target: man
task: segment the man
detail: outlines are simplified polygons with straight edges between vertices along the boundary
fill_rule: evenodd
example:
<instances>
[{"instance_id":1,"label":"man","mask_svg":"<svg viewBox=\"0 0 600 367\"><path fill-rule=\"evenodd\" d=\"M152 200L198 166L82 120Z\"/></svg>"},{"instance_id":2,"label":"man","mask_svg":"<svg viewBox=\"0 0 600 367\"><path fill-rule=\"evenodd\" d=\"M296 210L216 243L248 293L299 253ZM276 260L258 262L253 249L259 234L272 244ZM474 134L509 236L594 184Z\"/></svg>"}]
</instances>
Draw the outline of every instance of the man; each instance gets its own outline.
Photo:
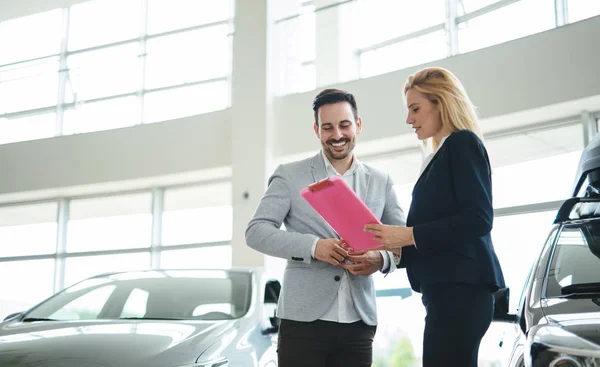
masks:
<instances>
[{"instance_id":1,"label":"man","mask_svg":"<svg viewBox=\"0 0 600 367\"><path fill-rule=\"evenodd\" d=\"M317 95L313 103L315 133L323 149L313 157L279 166L269 180L268 188L246 230L247 245L263 254L288 259L277 313L281 320L278 344L279 367L301 366L322 367L337 366L354 367L370 366L372 362L372 345L377 323L375 292L371 275L379 270L387 274L396 268L393 253L374 250L358 255L351 253L331 228L299 194L300 190L322 179L336 175L340 175L384 224L405 225L405 217L396 197L391 177L358 161L353 153L357 136L362 131L362 121L358 114L356 102L352 94L336 89L326 89ZM279 228L285 223L285 231Z\"/></svg>"}]
</instances>

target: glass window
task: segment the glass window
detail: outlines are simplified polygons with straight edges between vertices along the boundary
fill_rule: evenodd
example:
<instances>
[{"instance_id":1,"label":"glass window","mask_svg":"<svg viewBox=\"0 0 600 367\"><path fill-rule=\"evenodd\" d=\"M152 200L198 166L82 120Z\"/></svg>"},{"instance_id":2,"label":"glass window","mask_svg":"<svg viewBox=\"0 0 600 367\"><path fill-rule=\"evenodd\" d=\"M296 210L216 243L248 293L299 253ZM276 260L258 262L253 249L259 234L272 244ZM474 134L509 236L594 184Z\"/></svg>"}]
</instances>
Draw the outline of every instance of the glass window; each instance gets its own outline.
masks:
<instances>
[{"instance_id":1,"label":"glass window","mask_svg":"<svg viewBox=\"0 0 600 367\"><path fill-rule=\"evenodd\" d=\"M13 312L19 312L24 311L35 305L53 294L54 272L55 265L52 259L46 260L34 260L22 261L0 262L0 296L0 313L5 314L0 316L5 316Z\"/></svg>"},{"instance_id":2,"label":"glass window","mask_svg":"<svg viewBox=\"0 0 600 367\"><path fill-rule=\"evenodd\" d=\"M138 288L134 288L129 295L123 307L120 317L143 317L146 312L146 307L148 299L149 293L148 291Z\"/></svg>"},{"instance_id":3,"label":"glass window","mask_svg":"<svg viewBox=\"0 0 600 367\"><path fill-rule=\"evenodd\" d=\"M55 136L56 128L56 116L54 112L50 113L17 117L11 118L0 118L0 144L46 138Z\"/></svg>"},{"instance_id":4,"label":"glass window","mask_svg":"<svg viewBox=\"0 0 600 367\"><path fill-rule=\"evenodd\" d=\"M0 257L5 257L31 255L48 254L54 253L56 249L57 224L56 220L58 207L56 202L30 205L0 207ZM2 263L0 267L4 267L6 263Z\"/></svg>"},{"instance_id":5,"label":"glass window","mask_svg":"<svg viewBox=\"0 0 600 367\"><path fill-rule=\"evenodd\" d=\"M112 295L116 287L113 285L109 285L97 288L79 297L68 303L56 311L51 314L48 318L62 320L82 320L97 319L110 296Z\"/></svg>"},{"instance_id":6,"label":"glass window","mask_svg":"<svg viewBox=\"0 0 600 367\"><path fill-rule=\"evenodd\" d=\"M93 276L110 272L114 272L136 270L145 270L150 268L150 253L126 253L124 254L106 255L102 255L82 257L70 257L66 258L65 267L65 271L64 286L68 287L78 282Z\"/></svg>"},{"instance_id":7,"label":"glass window","mask_svg":"<svg viewBox=\"0 0 600 367\"><path fill-rule=\"evenodd\" d=\"M552 227L557 211L551 211L498 217L494 218L492 237L495 250L501 264L507 286L511 289L511 294L515 296L510 298L510 309L513 314L518 307L519 295L523 288L529 271L534 261L538 258Z\"/></svg>"},{"instance_id":8,"label":"glass window","mask_svg":"<svg viewBox=\"0 0 600 367\"><path fill-rule=\"evenodd\" d=\"M177 250L166 250L161 252L161 260L160 264L162 269L227 269L232 267L232 247L228 245L223 246L215 246L198 248Z\"/></svg>"},{"instance_id":9,"label":"glass window","mask_svg":"<svg viewBox=\"0 0 600 367\"><path fill-rule=\"evenodd\" d=\"M404 0L359 0L358 7L358 11L359 19L356 19L355 26L359 27L359 48L363 48L391 39L439 24L445 23L445 0L422 0L418 1ZM421 51L413 51L409 54L417 54Z\"/></svg>"},{"instance_id":10,"label":"glass window","mask_svg":"<svg viewBox=\"0 0 600 367\"><path fill-rule=\"evenodd\" d=\"M407 183L409 184L394 185L394 187L397 197L404 212L405 216L408 215L408 211L409 211L412 200L412 194L414 187L414 183Z\"/></svg>"},{"instance_id":11,"label":"glass window","mask_svg":"<svg viewBox=\"0 0 600 367\"><path fill-rule=\"evenodd\" d=\"M582 0L568 0L568 18L569 22L574 22L589 18L595 16L600 15L600 2L596 1Z\"/></svg>"},{"instance_id":12,"label":"glass window","mask_svg":"<svg viewBox=\"0 0 600 367\"><path fill-rule=\"evenodd\" d=\"M423 160L420 152L415 153L393 154L387 154L380 157L374 157L362 160L366 163L377 169L390 174L395 185L403 185L402 194L412 194L412 187L417 180L419 175Z\"/></svg>"},{"instance_id":13,"label":"glass window","mask_svg":"<svg viewBox=\"0 0 600 367\"><path fill-rule=\"evenodd\" d=\"M467 14L485 7L499 2L501 0L457 0L458 11L458 15L462 15Z\"/></svg>"},{"instance_id":14,"label":"glass window","mask_svg":"<svg viewBox=\"0 0 600 367\"><path fill-rule=\"evenodd\" d=\"M190 82L224 77L229 74L230 66L229 56L230 52L229 32L227 24L151 39L147 41L146 88L151 89Z\"/></svg>"},{"instance_id":15,"label":"glass window","mask_svg":"<svg viewBox=\"0 0 600 367\"><path fill-rule=\"evenodd\" d=\"M274 66L278 71L279 94L292 93L297 93L314 89L316 84L316 71L314 63L316 52L316 23L315 6L311 4L303 6L299 6L293 13L300 16L277 23L274 28L274 35L277 37L275 46L278 59Z\"/></svg>"},{"instance_id":16,"label":"glass window","mask_svg":"<svg viewBox=\"0 0 600 367\"><path fill-rule=\"evenodd\" d=\"M526 133L504 138L486 140L486 144L493 169L492 176L493 183L494 207L497 208L566 199L571 196L580 155L583 147L583 131L580 124L574 124L563 127Z\"/></svg>"},{"instance_id":17,"label":"glass window","mask_svg":"<svg viewBox=\"0 0 600 367\"><path fill-rule=\"evenodd\" d=\"M221 241L229 241L232 237L232 206L222 206L165 211L163 215L163 231L162 233L163 245L187 244L212 242Z\"/></svg>"},{"instance_id":18,"label":"glass window","mask_svg":"<svg viewBox=\"0 0 600 367\"><path fill-rule=\"evenodd\" d=\"M0 65L2 65L47 56L59 54L61 45L62 17L62 8L50 11L6 21L0 23Z\"/></svg>"},{"instance_id":19,"label":"glass window","mask_svg":"<svg viewBox=\"0 0 600 367\"><path fill-rule=\"evenodd\" d=\"M144 123L150 123L163 121L222 110L229 106L229 84L226 80L166 90L146 93L144 101Z\"/></svg>"},{"instance_id":20,"label":"glass window","mask_svg":"<svg viewBox=\"0 0 600 367\"><path fill-rule=\"evenodd\" d=\"M543 0L521 0L486 14L459 24L458 40L459 52L462 53L468 52L533 34L554 28L555 24L553 1ZM506 25L509 21L514 26L508 27ZM535 17L530 15L535 13Z\"/></svg>"},{"instance_id":21,"label":"glass window","mask_svg":"<svg viewBox=\"0 0 600 367\"><path fill-rule=\"evenodd\" d=\"M58 88L58 74L59 64L58 57L55 57L46 59L8 66L0 69L0 114L45 107L57 105Z\"/></svg>"},{"instance_id":22,"label":"glass window","mask_svg":"<svg viewBox=\"0 0 600 367\"><path fill-rule=\"evenodd\" d=\"M222 183L218 184L166 190L164 200L164 210L162 222L162 245L168 245L200 243L219 241L229 241L232 237L231 183Z\"/></svg>"},{"instance_id":23,"label":"glass window","mask_svg":"<svg viewBox=\"0 0 600 367\"><path fill-rule=\"evenodd\" d=\"M63 131L63 135L90 132L117 128L135 125L139 123L140 119L140 107L137 96L111 99L98 102L84 103L76 104L74 109L64 111Z\"/></svg>"},{"instance_id":24,"label":"glass window","mask_svg":"<svg viewBox=\"0 0 600 367\"><path fill-rule=\"evenodd\" d=\"M421 300L421 294L416 293L405 299L398 297L377 297L377 312L379 320L390 320L390 322L380 322L373 343L373 366L417 366L421 365L424 322L426 312Z\"/></svg>"},{"instance_id":25,"label":"glass window","mask_svg":"<svg viewBox=\"0 0 600 367\"><path fill-rule=\"evenodd\" d=\"M226 20L230 18L232 13L232 1L226 0L215 1L213 0L148 0L148 23L147 28L149 34L153 34L210 23Z\"/></svg>"},{"instance_id":26,"label":"glass window","mask_svg":"<svg viewBox=\"0 0 600 367\"><path fill-rule=\"evenodd\" d=\"M151 210L151 193L139 193L141 194L124 195L87 199L73 200L70 205L70 219L68 223L67 240L67 252L93 251L118 249L149 247L151 240L152 217Z\"/></svg>"},{"instance_id":27,"label":"glass window","mask_svg":"<svg viewBox=\"0 0 600 367\"><path fill-rule=\"evenodd\" d=\"M498 208L530 204L549 201L563 200L570 197L574 186L576 172L581 151L560 154L501 167L494 168L492 174L494 207Z\"/></svg>"},{"instance_id":28,"label":"glass window","mask_svg":"<svg viewBox=\"0 0 600 367\"><path fill-rule=\"evenodd\" d=\"M566 294L577 293L582 292L575 289L569 291L567 287L576 287L579 285L594 283L596 284L600 283L600 274L597 269L600 269L600 221L596 220L576 226L564 227L559 235L552 261L548 272L547 287L547 297L560 297Z\"/></svg>"},{"instance_id":29,"label":"glass window","mask_svg":"<svg viewBox=\"0 0 600 367\"><path fill-rule=\"evenodd\" d=\"M141 86L141 65L138 58L139 48L139 43L131 43L123 45L97 50L73 55L68 57L69 77L66 98L66 102L72 102L75 98L79 101L134 92Z\"/></svg>"},{"instance_id":30,"label":"glass window","mask_svg":"<svg viewBox=\"0 0 600 367\"><path fill-rule=\"evenodd\" d=\"M447 54L446 39L445 32L442 30L408 40L365 52L360 55L360 74L362 78L373 76L396 70L445 58Z\"/></svg>"},{"instance_id":31,"label":"glass window","mask_svg":"<svg viewBox=\"0 0 600 367\"><path fill-rule=\"evenodd\" d=\"M69 39L69 50L81 49L136 38L140 35L142 15L141 1L137 0L95 0L81 3L72 6L70 10Z\"/></svg>"},{"instance_id":32,"label":"glass window","mask_svg":"<svg viewBox=\"0 0 600 367\"><path fill-rule=\"evenodd\" d=\"M247 312L251 302L252 290L251 275L243 272L211 271L174 271L151 271L123 273L87 280L62 292L30 312L26 317L47 318L53 316L60 319L76 319L87 318L114 319L128 313L147 318L162 319L197 319L208 320L240 318ZM128 303L132 308L127 312L123 306ZM135 298L135 302L129 301Z\"/></svg>"}]
</instances>

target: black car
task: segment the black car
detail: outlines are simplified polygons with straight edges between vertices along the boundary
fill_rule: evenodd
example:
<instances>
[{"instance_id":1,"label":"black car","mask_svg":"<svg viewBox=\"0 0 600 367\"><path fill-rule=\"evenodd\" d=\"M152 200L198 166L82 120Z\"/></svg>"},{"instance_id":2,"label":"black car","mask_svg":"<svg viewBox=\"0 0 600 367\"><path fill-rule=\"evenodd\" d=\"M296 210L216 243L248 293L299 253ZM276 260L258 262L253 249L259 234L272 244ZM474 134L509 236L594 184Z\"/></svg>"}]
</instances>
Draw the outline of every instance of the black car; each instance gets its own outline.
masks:
<instances>
[{"instance_id":1,"label":"black car","mask_svg":"<svg viewBox=\"0 0 600 367\"><path fill-rule=\"evenodd\" d=\"M571 198L566 200L559 209L553 226L538 259L534 262L522 293L517 314L507 314L507 303L508 293L499 293L506 298L499 297L495 320L514 323L518 336L512 347L509 366L548 367L600 367L600 134L584 150L579 165L577 178Z\"/></svg>"}]
</instances>

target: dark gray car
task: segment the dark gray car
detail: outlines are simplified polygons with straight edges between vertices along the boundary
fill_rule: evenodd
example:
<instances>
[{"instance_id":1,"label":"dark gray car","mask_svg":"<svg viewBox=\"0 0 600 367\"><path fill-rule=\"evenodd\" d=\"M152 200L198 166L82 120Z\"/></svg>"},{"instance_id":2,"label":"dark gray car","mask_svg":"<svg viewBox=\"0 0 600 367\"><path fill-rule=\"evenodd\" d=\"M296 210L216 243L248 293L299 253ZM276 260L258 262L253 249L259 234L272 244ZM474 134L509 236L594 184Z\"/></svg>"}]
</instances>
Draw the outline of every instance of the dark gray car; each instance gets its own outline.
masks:
<instances>
[{"instance_id":1,"label":"dark gray car","mask_svg":"<svg viewBox=\"0 0 600 367\"><path fill-rule=\"evenodd\" d=\"M572 197L564 202L559 210L545 245L539 257L534 263L520 299L518 313L508 314L506 306L502 312L496 312L495 319L514 323L517 337L511 345L510 367L600 367L600 134L583 151L578 174ZM504 298L501 304L508 304Z\"/></svg>"},{"instance_id":2,"label":"dark gray car","mask_svg":"<svg viewBox=\"0 0 600 367\"><path fill-rule=\"evenodd\" d=\"M248 366L275 367L277 362L275 347L277 323L274 313L280 287L278 281L266 279L261 269L244 270L156 270L115 273L92 277L62 291L26 312L8 316L0 325L0 366L83 367L218 367Z\"/></svg>"}]
</instances>

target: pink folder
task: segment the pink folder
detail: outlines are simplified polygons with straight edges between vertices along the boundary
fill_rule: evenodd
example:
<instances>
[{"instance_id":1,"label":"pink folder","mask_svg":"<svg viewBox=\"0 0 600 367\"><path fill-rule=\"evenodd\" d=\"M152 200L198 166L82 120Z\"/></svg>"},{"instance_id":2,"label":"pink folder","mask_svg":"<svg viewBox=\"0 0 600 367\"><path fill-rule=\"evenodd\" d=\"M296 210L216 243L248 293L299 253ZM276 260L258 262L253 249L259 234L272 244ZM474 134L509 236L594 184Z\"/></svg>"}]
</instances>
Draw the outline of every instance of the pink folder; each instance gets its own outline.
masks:
<instances>
[{"instance_id":1,"label":"pink folder","mask_svg":"<svg viewBox=\"0 0 600 367\"><path fill-rule=\"evenodd\" d=\"M355 251L359 252L383 246L381 244L373 240L373 235L363 231L364 224L381 224L380 220L378 219L341 177L336 176L319 181L301 190L300 194L349 246Z\"/></svg>"}]
</instances>

